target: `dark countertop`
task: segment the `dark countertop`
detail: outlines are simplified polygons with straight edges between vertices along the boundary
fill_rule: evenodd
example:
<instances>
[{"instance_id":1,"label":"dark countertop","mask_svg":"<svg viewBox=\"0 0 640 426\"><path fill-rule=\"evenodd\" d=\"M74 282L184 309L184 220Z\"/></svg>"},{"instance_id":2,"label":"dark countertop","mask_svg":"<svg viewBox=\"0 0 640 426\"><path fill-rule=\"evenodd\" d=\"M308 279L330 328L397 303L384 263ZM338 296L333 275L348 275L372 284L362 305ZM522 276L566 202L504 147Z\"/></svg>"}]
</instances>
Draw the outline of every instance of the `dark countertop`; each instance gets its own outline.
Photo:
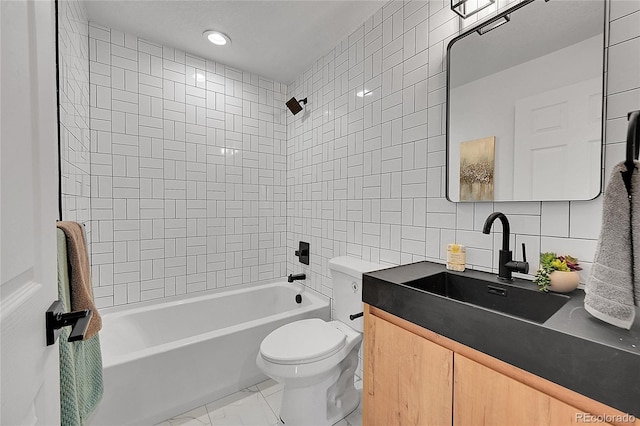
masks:
<instances>
[{"instance_id":1,"label":"dark countertop","mask_svg":"<svg viewBox=\"0 0 640 426\"><path fill-rule=\"evenodd\" d=\"M598 401L640 418L640 314L636 319L630 330L620 329L596 319L586 312L583 306L584 292L578 289L569 294L570 300L546 321L541 324L462 302L407 286L410 282L446 271L445 265L425 261L367 273L363 279L363 301L406 320ZM494 275L478 271L468 270L464 272L447 271L453 274L479 278L500 286L526 287L537 291L537 286L529 281L517 279L507 285Z\"/></svg>"}]
</instances>

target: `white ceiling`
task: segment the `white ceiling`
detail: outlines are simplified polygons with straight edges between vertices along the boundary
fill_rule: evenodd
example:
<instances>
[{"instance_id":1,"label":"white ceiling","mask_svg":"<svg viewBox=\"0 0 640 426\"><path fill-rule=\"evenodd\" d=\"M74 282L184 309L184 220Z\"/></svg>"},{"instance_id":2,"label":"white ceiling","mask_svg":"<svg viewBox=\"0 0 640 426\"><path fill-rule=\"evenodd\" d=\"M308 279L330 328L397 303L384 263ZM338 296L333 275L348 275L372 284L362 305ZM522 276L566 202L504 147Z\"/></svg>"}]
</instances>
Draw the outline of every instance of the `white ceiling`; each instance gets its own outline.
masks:
<instances>
[{"instance_id":1,"label":"white ceiling","mask_svg":"<svg viewBox=\"0 0 640 426\"><path fill-rule=\"evenodd\" d=\"M90 21L205 58L287 84L291 82L312 65L315 60L327 53L383 6L386 0L287 0L283 1L259 0L84 0L85 5ZM202 37L202 33L210 28L227 34L232 40L231 45L222 47L211 44Z\"/></svg>"}]
</instances>

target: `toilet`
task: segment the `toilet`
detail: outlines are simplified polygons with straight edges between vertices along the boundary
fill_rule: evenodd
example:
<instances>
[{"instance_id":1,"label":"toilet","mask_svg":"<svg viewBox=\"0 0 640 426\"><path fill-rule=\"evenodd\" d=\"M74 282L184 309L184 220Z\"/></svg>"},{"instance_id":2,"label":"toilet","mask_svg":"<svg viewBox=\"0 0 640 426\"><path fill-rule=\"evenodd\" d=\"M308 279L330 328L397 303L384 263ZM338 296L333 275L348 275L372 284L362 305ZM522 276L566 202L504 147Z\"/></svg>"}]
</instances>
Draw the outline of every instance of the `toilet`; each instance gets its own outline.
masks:
<instances>
[{"instance_id":1,"label":"toilet","mask_svg":"<svg viewBox=\"0 0 640 426\"><path fill-rule=\"evenodd\" d=\"M358 364L358 352L362 343L363 317L352 320L348 316L363 312L362 293L362 273L383 269L382 265L344 256L331 259L329 265L333 287L334 320L329 322L317 318L300 320L285 325L273 331L262 341L256 364L269 377L284 384L280 414L281 421L287 426L316 426L332 425L349 415L359 405L360 395L354 386L354 374Z\"/></svg>"}]
</instances>

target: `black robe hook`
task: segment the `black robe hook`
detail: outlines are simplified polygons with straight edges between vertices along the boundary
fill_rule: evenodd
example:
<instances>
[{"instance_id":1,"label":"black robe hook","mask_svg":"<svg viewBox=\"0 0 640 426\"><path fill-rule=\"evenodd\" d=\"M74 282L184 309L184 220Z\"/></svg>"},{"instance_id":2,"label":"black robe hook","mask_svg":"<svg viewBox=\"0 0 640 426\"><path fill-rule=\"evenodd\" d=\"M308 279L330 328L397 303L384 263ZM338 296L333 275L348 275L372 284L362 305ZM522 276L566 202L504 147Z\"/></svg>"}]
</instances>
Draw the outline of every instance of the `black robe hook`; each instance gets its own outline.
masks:
<instances>
[{"instance_id":1,"label":"black robe hook","mask_svg":"<svg viewBox=\"0 0 640 426\"><path fill-rule=\"evenodd\" d=\"M621 172L624 183L628 193L631 194L631 178L635 169L635 165L634 160L637 160L639 156L640 146L640 126L638 126L638 122L640 115L640 110L629 112L627 116L629 121L628 125L625 163L626 171Z\"/></svg>"}]
</instances>

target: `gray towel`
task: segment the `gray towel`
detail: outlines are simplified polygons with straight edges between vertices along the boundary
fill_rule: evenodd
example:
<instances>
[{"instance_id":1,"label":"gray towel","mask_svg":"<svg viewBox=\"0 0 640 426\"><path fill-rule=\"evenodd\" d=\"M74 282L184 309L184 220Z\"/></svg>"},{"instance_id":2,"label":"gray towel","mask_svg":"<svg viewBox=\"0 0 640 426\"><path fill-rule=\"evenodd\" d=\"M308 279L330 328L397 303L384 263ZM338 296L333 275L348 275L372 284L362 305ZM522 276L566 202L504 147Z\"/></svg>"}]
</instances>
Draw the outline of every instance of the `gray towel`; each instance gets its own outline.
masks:
<instances>
[{"instance_id":1,"label":"gray towel","mask_svg":"<svg viewBox=\"0 0 640 426\"><path fill-rule=\"evenodd\" d=\"M595 317L618 327L630 329L635 317L635 303L640 300L640 285L635 285L640 277L640 261L633 261L640 258L640 232L636 232L632 240L631 232L632 228L640 231L640 171L632 174L633 205L633 219L631 215L631 205L628 199L628 194L620 172L626 170L624 163L619 163L614 168L608 185L604 194L602 226L591 272L586 284L584 305L586 310ZM636 249L632 259L632 242ZM635 283L631 272L635 270Z\"/></svg>"},{"instance_id":2,"label":"gray towel","mask_svg":"<svg viewBox=\"0 0 640 426\"><path fill-rule=\"evenodd\" d=\"M633 257L634 283L635 306L640 306L640 161L633 161L637 169L632 176L632 198L631 202L632 216L631 223L632 237Z\"/></svg>"},{"instance_id":3,"label":"gray towel","mask_svg":"<svg viewBox=\"0 0 640 426\"><path fill-rule=\"evenodd\" d=\"M621 171L626 170L624 163L619 163L614 167L604 195L601 230L595 257L585 289L584 308L593 316L618 327L629 329L635 317L635 304L640 302L640 285L636 284L640 276L640 261L634 261L640 258L640 173L636 172L632 176L632 195L633 209L631 209L626 188L622 179ZM638 231L631 236L632 225ZM635 248L634 256L632 256L632 243ZM635 283L632 277L635 270Z\"/></svg>"}]
</instances>

